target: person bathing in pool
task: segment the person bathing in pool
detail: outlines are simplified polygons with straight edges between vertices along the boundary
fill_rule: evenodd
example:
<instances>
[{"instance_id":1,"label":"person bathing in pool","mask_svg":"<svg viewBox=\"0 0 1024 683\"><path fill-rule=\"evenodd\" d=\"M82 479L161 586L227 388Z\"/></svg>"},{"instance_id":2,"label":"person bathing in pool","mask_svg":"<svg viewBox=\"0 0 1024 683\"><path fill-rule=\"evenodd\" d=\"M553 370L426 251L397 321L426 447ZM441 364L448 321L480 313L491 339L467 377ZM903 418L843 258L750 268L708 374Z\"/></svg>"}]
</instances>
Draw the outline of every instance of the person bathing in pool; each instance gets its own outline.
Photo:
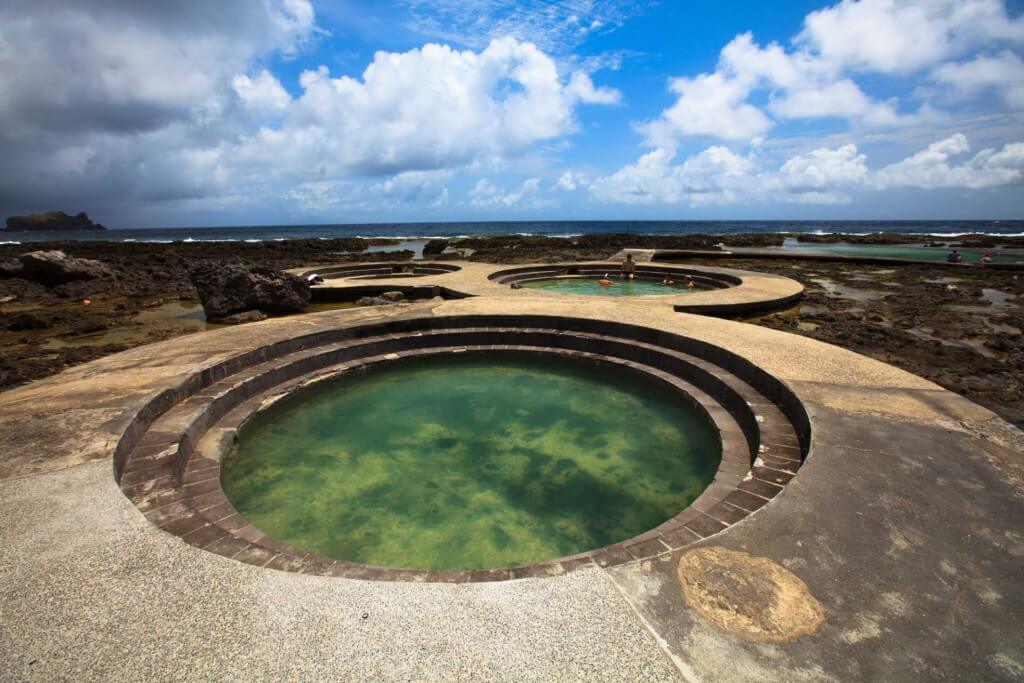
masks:
<instances>
[{"instance_id":1,"label":"person bathing in pool","mask_svg":"<svg viewBox=\"0 0 1024 683\"><path fill-rule=\"evenodd\" d=\"M621 271L621 275L624 279L635 280L636 265L631 254L627 254L625 261L622 264Z\"/></svg>"},{"instance_id":2,"label":"person bathing in pool","mask_svg":"<svg viewBox=\"0 0 1024 683\"><path fill-rule=\"evenodd\" d=\"M602 286L609 287L615 284L612 280L609 279L608 273L605 273L604 277L598 280L598 284Z\"/></svg>"}]
</instances>

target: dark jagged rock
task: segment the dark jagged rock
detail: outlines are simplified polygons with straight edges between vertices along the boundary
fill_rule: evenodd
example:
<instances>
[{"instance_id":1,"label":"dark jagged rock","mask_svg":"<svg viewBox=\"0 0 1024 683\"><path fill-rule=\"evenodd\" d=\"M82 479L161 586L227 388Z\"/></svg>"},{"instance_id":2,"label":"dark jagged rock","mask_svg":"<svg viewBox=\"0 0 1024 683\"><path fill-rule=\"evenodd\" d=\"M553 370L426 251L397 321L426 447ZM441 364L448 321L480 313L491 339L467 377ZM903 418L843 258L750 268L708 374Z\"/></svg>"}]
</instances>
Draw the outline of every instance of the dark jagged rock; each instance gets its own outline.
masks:
<instances>
[{"instance_id":1,"label":"dark jagged rock","mask_svg":"<svg viewBox=\"0 0 1024 683\"><path fill-rule=\"evenodd\" d=\"M302 277L263 266L248 266L236 263L219 264L202 263L190 268L189 275L192 283L197 291L208 320L214 322L236 313L254 310L272 314L298 312L306 309L311 297L309 285Z\"/></svg>"},{"instance_id":2,"label":"dark jagged rock","mask_svg":"<svg viewBox=\"0 0 1024 683\"><path fill-rule=\"evenodd\" d=\"M91 221L85 212L81 212L76 215L72 216L60 211L46 213L23 216L14 216L6 218L6 230L12 232L45 231L98 230L105 230L105 226Z\"/></svg>"},{"instance_id":3,"label":"dark jagged rock","mask_svg":"<svg viewBox=\"0 0 1024 683\"><path fill-rule=\"evenodd\" d=\"M0 315L0 328L10 331L40 330L49 328L53 322L42 314L35 312L24 312L6 316Z\"/></svg>"},{"instance_id":4,"label":"dark jagged rock","mask_svg":"<svg viewBox=\"0 0 1024 683\"><path fill-rule=\"evenodd\" d=\"M114 274L106 264L97 260L69 257L63 251L37 251L23 254L18 257L20 269L6 265L3 269L5 277L17 277L39 283L51 287L78 280L90 280L98 278L113 277Z\"/></svg>"},{"instance_id":5,"label":"dark jagged rock","mask_svg":"<svg viewBox=\"0 0 1024 683\"><path fill-rule=\"evenodd\" d=\"M21 263L14 259L0 262L0 279L3 279L15 277L21 277L23 271Z\"/></svg>"},{"instance_id":6,"label":"dark jagged rock","mask_svg":"<svg viewBox=\"0 0 1024 683\"><path fill-rule=\"evenodd\" d=\"M424 256L428 256L441 254L449 244L449 241L445 239L431 239L424 245L423 250Z\"/></svg>"},{"instance_id":7,"label":"dark jagged rock","mask_svg":"<svg viewBox=\"0 0 1024 683\"><path fill-rule=\"evenodd\" d=\"M73 337L93 334L107 330L111 327L109 323L101 320L90 319L92 320L86 320L76 324L66 332L59 336Z\"/></svg>"}]
</instances>

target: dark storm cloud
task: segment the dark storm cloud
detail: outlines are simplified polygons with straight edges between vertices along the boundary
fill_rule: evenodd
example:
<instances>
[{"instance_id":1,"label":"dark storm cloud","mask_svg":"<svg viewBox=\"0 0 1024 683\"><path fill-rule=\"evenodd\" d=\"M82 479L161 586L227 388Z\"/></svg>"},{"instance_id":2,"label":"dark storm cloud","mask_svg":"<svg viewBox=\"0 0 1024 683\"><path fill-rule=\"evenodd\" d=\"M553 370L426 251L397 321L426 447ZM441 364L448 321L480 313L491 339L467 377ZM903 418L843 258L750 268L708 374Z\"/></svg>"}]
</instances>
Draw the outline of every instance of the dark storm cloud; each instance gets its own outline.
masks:
<instances>
[{"instance_id":1,"label":"dark storm cloud","mask_svg":"<svg viewBox=\"0 0 1024 683\"><path fill-rule=\"evenodd\" d=\"M0 211L43 209L52 204L67 201L144 200L201 196L208 193L196 175L203 170L203 150L215 145L239 127L241 113L230 79L250 68L254 61L278 51L289 51L312 30L309 4L287 0L148 1L126 0L12 0L0 6L0 192Z\"/></svg>"}]
</instances>

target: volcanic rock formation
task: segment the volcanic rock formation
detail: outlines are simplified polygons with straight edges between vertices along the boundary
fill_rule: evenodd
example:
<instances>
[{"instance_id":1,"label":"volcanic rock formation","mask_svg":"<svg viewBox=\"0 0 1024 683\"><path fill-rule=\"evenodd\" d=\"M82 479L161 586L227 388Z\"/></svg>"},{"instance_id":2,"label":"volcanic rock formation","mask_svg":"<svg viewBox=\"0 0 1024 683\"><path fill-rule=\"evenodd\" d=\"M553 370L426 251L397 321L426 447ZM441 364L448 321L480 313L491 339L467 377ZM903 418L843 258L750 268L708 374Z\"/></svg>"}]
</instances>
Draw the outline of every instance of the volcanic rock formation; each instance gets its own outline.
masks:
<instances>
[{"instance_id":1,"label":"volcanic rock formation","mask_svg":"<svg viewBox=\"0 0 1024 683\"><path fill-rule=\"evenodd\" d=\"M238 321L228 317L247 311L261 311L268 314L298 312L306 309L311 297L309 285L304 279L292 274L261 266L250 266L234 263L222 264L202 263L190 268L189 276L197 291L208 320L212 322L227 322Z\"/></svg>"},{"instance_id":2,"label":"volcanic rock formation","mask_svg":"<svg viewBox=\"0 0 1024 683\"><path fill-rule=\"evenodd\" d=\"M91 221L85 212L81 212L74 216L69 215L61 211L55 211L42 214L38 214L23 216L14 216L6 218L6 230L13 232L38 231L100 230L105 230L105 226Z\"/></svg>"}]
</instances>

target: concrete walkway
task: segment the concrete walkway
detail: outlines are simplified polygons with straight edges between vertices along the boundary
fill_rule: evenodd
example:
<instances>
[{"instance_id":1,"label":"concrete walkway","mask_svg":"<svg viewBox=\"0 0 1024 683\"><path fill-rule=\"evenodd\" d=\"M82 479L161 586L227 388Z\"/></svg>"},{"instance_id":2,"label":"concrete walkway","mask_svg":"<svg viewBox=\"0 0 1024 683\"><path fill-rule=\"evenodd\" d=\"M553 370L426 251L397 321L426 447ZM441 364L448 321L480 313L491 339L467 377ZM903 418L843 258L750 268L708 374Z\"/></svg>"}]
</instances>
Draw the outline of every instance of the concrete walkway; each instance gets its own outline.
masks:
<instances>
[{"instance_id":1,"label":"concrete walkway","mask_svg":"<svg viewBox=\"0 0 1024 683\"><path fill-rule=\"evenodd\" d=\"M1020 432L975 404L898 369L810 339L736 322L673 312L669 306L589 297L586 307L571 298L517 294L310 314L182 337L104 358L0 395L0 680L272 680L286 679L386 680L1019 680L1024 677L1024 458ZM692 548L612 569L588 568L557 577L478 584L383 583L289 573L247 565L194 548L149 524L114 484L110 457L117 439L149 399L224 358L301 334L398 316L493 314L562 315L645 325L726 347L789 384L811 415L813 445L806 463L782 493L744 521ZM724 573L713 557L727 557L731 569Z\"/></svg>"}]
</instances>

